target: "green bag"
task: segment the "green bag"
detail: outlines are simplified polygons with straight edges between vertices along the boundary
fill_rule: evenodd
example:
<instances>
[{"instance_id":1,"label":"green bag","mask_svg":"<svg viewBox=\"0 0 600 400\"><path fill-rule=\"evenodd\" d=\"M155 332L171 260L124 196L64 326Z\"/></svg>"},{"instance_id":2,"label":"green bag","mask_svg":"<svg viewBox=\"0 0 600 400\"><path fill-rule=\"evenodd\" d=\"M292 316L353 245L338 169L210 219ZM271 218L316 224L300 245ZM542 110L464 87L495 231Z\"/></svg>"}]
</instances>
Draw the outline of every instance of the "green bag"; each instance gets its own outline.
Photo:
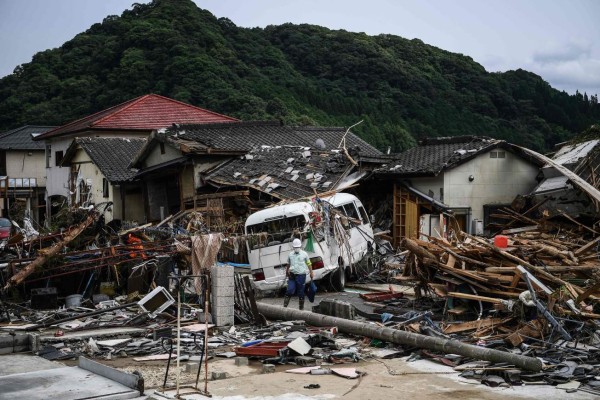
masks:
<instances>
[{"instance_id":1,"label":"green bag","mask_svg":"<svg viewBox=\"0 0 600 400\"><path fill-rule=\"evenodd\" d=\"M306 246L305 244L304 250L308 252L314 252L314 241L312 231L309 231L307 237Z\"/></svg>"}]
</instances>

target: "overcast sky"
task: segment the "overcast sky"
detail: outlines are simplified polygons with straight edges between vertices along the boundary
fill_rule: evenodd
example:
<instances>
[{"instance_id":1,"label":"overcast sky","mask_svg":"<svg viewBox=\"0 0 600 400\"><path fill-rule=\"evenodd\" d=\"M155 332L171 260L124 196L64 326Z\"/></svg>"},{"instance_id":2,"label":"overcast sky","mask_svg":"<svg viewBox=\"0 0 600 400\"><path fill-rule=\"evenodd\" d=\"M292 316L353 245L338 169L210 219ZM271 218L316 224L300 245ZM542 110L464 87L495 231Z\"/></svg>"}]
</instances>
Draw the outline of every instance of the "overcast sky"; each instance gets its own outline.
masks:
<instances>
[{"instance_id":1,"label":"overcast sky","mask_svg":"<svg viewBox=\"0 0 600 400\"><path fill-rule=\"evenodd\" d=\"M409 39L418 38L431 45L450 51L468 55L491 72L522 68L540 75L554 87L572 93L577 90L591 94L600 94L600 1L592 0L391 0L194 0L199 7L207 9L218 17L227 17L240 27L261 27L288 22L316 24L333 29L342 29L374 35L382 33L395 34ZM60 45L108 15L119 15L133 4L135 0L0 0L0 77L10 74L17 65L28 62L36 52Z\"/></svg>"}]
</instances>

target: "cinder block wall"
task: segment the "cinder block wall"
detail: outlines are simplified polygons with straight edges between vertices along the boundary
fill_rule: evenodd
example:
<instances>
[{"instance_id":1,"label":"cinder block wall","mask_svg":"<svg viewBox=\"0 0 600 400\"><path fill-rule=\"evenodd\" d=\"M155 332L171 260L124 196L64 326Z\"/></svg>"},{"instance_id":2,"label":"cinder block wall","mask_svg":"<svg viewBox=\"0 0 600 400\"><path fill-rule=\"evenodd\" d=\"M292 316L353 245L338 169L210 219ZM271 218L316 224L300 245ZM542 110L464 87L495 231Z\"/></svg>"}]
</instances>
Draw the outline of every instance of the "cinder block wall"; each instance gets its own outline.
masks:
<instances>
[{"instance_id":1,"label":"cinder block wall","mask_svg":"<svg viewBox=\"0 0 600 400\"><path fill-rule=\"evenodd\" d=\"M213 322L218 326L228 326L234 324L234 287L235 283L234 278L234 267L230 266L214 266L211 268L212 290L212 312Z\"/></svg>"}]
</instances>

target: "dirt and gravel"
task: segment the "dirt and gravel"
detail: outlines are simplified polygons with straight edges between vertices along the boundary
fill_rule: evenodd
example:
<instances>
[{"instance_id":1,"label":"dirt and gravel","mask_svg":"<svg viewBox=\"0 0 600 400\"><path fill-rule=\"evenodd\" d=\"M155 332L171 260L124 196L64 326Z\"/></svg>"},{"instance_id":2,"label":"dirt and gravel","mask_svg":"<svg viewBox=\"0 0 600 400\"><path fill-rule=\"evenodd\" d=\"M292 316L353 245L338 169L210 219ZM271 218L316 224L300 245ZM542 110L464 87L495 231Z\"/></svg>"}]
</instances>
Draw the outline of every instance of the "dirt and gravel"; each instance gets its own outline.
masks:
<instances>
[{"instance_id":1,"label":"dirt and gravel","mask_svg":"<svg viewBox=\"0 0 600 400\"><path fill-rule=\"evenodd\" d=\"M357 363L340 365L340 367L351 367L365 373L362 378L351 380L332 375L302 375L286 373L285 370L298 367L291 365L277 365L275 373L261 374L262 364L257 360L251 360L248 366L236 366L233 359L214 359L209 361L209 379L212 372L227 372L228 378L220 380L208 380L208 390L214 399L242 400L249 399L255 400L332 399L344 399L355 400L409 398L415 400L451 399L472 400L499 400L507 397L523 399L548 399L559 398L567 400L592 400L594 396L581 392L569 393L551 386L543 385L531 385L506 388L492 388L482 385L478 382L461 378L451 368L425 360L409 362L403 359L377 360L362 361ZM140 371L145 379L145 386L149 395L156 389L162 386L166 367L166 361L159 361L132 363L131 359L124 358L102 362L128 372ZM185 363L181 363L181 376L180 385L195 384L196 371L185 372ZM168 386L175 386L176 370L173 363L168 379ZM319 389L309 389L304 387L313 384L319 384ZM203 381L204 371L201 373L200 388L204 387Z\"/></svg>"}]
</instances>

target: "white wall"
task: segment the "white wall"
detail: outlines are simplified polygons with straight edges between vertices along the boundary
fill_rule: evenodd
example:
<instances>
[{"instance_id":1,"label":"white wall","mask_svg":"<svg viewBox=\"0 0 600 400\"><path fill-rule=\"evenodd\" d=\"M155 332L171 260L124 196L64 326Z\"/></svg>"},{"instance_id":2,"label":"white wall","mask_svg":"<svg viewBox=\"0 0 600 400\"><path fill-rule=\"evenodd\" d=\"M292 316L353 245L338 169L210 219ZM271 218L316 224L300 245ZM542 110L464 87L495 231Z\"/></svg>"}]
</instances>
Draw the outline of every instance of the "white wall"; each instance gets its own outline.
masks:
<instances>
[{"instance_id":1,"label":"white wall","mask_svg":"<svg viewBox=\"0 0 600 400\"><path fill-rule=\"evenodd\" d=\"M46 185L45 156L43 151L10 150L6 151L6 160L7 176L10 178L36 178L37 182L37 187L43 187Z\"/></svg>"},{"instance_id":2,"label":"white wall","mask_svg":"<svg viewBox=\"0 0 600 400\"><path fill-rule=\"evenodd\" d=\"M436 178L412 178L411 184L426 195L430 189L435 193L435 199L440 199L440 188L443 187L443 202L453 208L471 207L471 220L465 222L469 228L472 219L484 219L483 204L494 204L511 203L518 194L528 194L537 184L536 177L540 168L507 151L499 149L494 151L505 151L505 158L490 158L490 152L484 153L469 161L445 172ZM473 181L469 181L469 176L473 176Z\"/></svg>"},{"instance_id":3,"label":"white wall","mask_svg":"<svg viewBox=\"0 0 600 400\"><path fill-rule=\"evenodd\" d=\"M537 184L536 178L539 168L508 151L497 149L505 152L505 158L490 158L490 152L479 155L474 159L446 172L444 178L444 202L452 207L471 207L471 219L483 219L483 204L494 204L511 203L518 194L528 194ZM469 176L473 176L473 181L469 181Z\"/></svg>"},{"instance_id":4,"label":"white wall","mask_svg":"<svg viewBox=\"0 0 600 400\"><path fill-rule=\"evenodd\" d=\"M143 132L118 131L98 132L88 131L49 139L44 142L51 145L51 156L49 162L49 168L46 168L46 189L47 197L55 195L69 196L68 184L69 174L69 167L62 167L56 166L56 162L55 155L57 151L63 151L63 156L70 145L75 137L139 137L143 138L149 136L149 131Z\"/></svg>"},{"instance_id":5,"label":"white wall","mask_svg":"<svg viewBox=\"0 0 600 400\"><path fill-rule=\"evenodd\" d=\"M69 176L69 167L62 167L56 166L56 160L55 155L57 151L63 151L63 155L65 154L67 149L73 140L72 138L55 138L44 142L51 145L51 154L49 162L49 168L45 168L46 176L46 188L47 198L51 196L60 195L64 196L68 198L69 196L68 182ZM44 161L44 167L45 165L45 159Z\"/></svg>"},{"instance_id":6,"label":"white wall","mask_svg":"<svg viewBox=\"0 0 600 400\"><path fill-rule=\"evenodd\" d=\"M164 163L178 158L182 157L182 153L178 150L166 144L164 146L165 153L161 155L161 149L159 143L155 143L149 154L148 154L143 163L144 167L149 167Z\"/></svg>"},{"instance_id":7,"label":"white wall","mask_svg":"<svg viewBox=\"0 0 600 400\"><path fill-rule=\"evenodd\" d=\"M426 195L430 195L429 191L431 190L433 193L433 198L439 201L444 202L445 199L440 195L444 188L444 178L443 174L437 175L439 176L428 178L423 178L411 179L410 181L413 187L421 192Z\"/></svg>"},{"instance_id":8,"label":"white wall","mask_svg":"<svg viewBox=\"0 0 600 400\"><path fill-rule=\"evenodd\" d=\"M103 182L104 176L100 170L92 163L90 158L85 151L79 149L72 160L74 170L78 167L84 182L91 182L91 194L90 202L96 204L113 201L114 188L110 185L109 186L108 197L103 197ZM107 222L113 219L114 204L112 209L108 211L104 214ZM69 167L64 167L63 170L69 170ZM116 207L120 209L120 202Z\"/></svg>"}]
</instances>

